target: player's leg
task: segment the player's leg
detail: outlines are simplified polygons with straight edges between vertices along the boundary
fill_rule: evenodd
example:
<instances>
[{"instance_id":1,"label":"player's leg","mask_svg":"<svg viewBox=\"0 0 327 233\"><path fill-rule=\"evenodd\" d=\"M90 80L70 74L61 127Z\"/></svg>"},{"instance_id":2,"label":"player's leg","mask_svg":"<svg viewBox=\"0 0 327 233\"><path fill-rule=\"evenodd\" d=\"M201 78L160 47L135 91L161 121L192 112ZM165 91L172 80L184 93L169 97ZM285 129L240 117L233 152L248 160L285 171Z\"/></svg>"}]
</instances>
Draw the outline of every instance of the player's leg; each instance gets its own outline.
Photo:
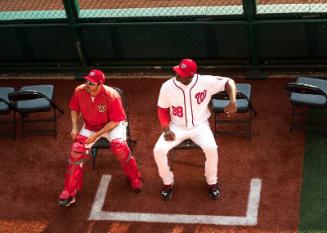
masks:
<instances>
[{"instance_id":1,"label":"player's leg","mask_svg":"<svg viewBox=\"0 0 327 233\"><path fill-rule=\"evenodd\" d=\"M212 199L216 199L219 197L220 193L218 186L218 180L217 176L218 166L218 147L208 122L204 122L195 128L193 130L191 138L193 142L200 146L204 152L206 157L205 168L205 175L208 186L210 196Z\"/></svg>"},{"instance_id":2,"label":"player's leg","mask_svg":"<svg viewBox=\"0 0 327 233\"><path fill-rule=\"evenodd\" d=\"M81 190L82 186L83 176L83 160L87 152L84 144L87 138L88 137L78 134L72 146L69 158L69 162L68 166L66 170L65 181L64 188L59 197L60 199L59 204L63 206L68 206L75 202L75 196L77 191Z\"/></svg>"},{"instance_id":3,"label":"player's leg","mask_svg":"<svg viewBox=\"0 0 327 233\"><path fill-rule=\"evenodd\" d=\"M134 156L132 156L131 151L126 141L126 126L124 122L122 122L117 126L109 133L108 138L110 142L110 148L113 154L117 159L123 171L130 181L132 189L136 192L141 192L143 185L141 179L141 174L139 170Z\"/></svg>"},{"instance_id":4,"label":"player's leg","mask_svg":"<svg viewBox=\"0 0 327 233\"><path fill-rule=\"evenodd\" d=\"M163 187L161 193L162 199L167 200L171 199L172 193L172 187L174 183L174 177L173 173L170 169L167 156L169 151L180 143L184 140L186 139L183 134L181 134L180 130L176 129L173 128L172 130L175 134L176 138L172 141L166 141L164 138L164 134L161 134L153 150L154 154L154 158L158 168L158 172L160 177L161 177L163 183Z\"/></svg>"}]
</instances>

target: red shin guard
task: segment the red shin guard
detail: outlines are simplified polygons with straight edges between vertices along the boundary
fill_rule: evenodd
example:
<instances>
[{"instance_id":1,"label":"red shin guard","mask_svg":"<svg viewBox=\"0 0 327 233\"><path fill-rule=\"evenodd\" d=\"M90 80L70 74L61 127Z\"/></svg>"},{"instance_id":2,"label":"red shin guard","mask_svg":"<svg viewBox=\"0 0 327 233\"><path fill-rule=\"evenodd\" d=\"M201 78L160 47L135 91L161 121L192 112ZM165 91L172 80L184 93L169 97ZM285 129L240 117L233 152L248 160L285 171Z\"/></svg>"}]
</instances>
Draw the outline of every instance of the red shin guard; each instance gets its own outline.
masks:
<instances>
[{"instance_id":1,"label":"red shin guard","mask_svg":"<svg viewBox=\"0 0 327 233\"><path fill-rule=\"evenodd\" d=\"M142 183L140 179L141 178L141 174L138 169L135 158L132 155L129 160L130 161L124 162L120 162L120 165L125 174L129 179L131 183L131 185L133 189L137 189L142 188Z\"/></svg>"},{"instance_id":2,"label":"red shin guard","mask_svg":"<svg viewBox=\"0 0 327 233\"><path fill-rule=\"evenodd\" d=\"M141 175L138 169L136 162L134 158L131 154L130 150L126 142L121 139L113 139L110 146L112 152L116 157L120 164L122 169L127 177L128 177L131 183L132 188L135 189L140 189L142 188Z\"/></svg>"},{"instance_id":3,"label":"red shin guard","mask_svg":"<svg viewBox=\"0 0 327 233\"><path fill-rule=\"evenodd\" d=\"M87 149L84 146L84 142L88 138L80 135L78 135L75 142L72 146L70 155L69 160L69 164L66 171L65 180L64 190L60 196L60 198L65 199L61 197L63 196L67 196L69 193L69 196L75 196L77 191L81 189L82 188L83 176L83 159L85 155Z\"/></svg>"}]
</instances>

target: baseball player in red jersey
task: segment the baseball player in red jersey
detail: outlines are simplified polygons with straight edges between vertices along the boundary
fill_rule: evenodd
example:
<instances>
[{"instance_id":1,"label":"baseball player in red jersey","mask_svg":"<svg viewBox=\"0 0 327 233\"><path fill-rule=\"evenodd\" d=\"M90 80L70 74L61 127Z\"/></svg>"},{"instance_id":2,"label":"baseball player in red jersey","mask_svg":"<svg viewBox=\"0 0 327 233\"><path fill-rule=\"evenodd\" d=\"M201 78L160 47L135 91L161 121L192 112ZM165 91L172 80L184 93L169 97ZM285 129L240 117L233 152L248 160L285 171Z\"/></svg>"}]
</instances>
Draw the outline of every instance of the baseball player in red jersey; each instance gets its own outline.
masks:
<instances>
[{"instance_id":1,"label":"baseball player in red jersey","mask_svg":"<svg viewBox=\"0 0 327 233\"><path fill-rule=\"evenodd\" d=\"M232 79L223 77L197 74L197 65L192 59L183 59L178 66L172 67L176 73L176 77L168 80L161 86L158 102L158 115L163 132L159 138L154 148L154 156L158 169L159 175L163 182L163 188L161 192L161 196L163 200L169 200L172 196L173 192L174 178L173 174L170 170L167 157L169 150L176 146L184 140L189 139L201 147L204 152L206 158L205 167L205 176L210 196L213 200L218 199L220 192L218 185L217 171L218 163L218 156L217 145L209 125L210 110L207 108L212 95L218 92L226 90L229 94L230 102L225 108L225 111L228 115L237 112L236 99L236 88L235 83Z\"/></svg>"},{"instance_id":2,"label":"baseball player in red jersey","mask_svg":"<svg viewBox=\"0 0 327 233\"><path fill-rule=\"evenodd\" d=\"M74 142L71 149L69 160L69 164L67 168L64 188L59 197L60 199L59 204L62 206L68 206L76 201L75 198L77 191L81 190L83 175L83 160L87 155L92 146L99 137L105 137L109 140L112 153L118 160L122 169L130 181L132 189L136 192L140 192L142 189L141 175L139 171L135 160L126 142L126 126L125 122L126 116L122 104L121 98L116 90L108 86L104 85L105 80L105 76L101 70L93 70L85 77L86 83L81 85L76 88L70 102L69 106L71 110L72 128L71 135ZM78 121L81 116L84 120L84 124L81 130L78 129Z\"/></svg>"}]
</instances>

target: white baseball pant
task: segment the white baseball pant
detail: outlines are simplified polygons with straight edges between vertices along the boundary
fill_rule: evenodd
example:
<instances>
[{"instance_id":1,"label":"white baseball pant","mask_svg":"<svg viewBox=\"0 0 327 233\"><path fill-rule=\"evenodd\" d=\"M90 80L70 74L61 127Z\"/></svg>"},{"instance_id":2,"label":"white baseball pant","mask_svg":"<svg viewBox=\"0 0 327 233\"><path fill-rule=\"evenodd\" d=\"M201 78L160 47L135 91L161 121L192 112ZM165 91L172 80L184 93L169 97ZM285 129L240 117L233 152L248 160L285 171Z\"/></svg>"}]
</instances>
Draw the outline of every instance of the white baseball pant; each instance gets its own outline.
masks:
<instances>
[{"instance_id":1,"label":"white baseball pant","mask_svg":"<svg viewBox=\"0 0 327 233\"><path fill-rule=\"evenodd\" d=\"M127 122L122 121L114 128L109 132L99 136L94 142L89 144L85 145L86 148L91 148L96 141L100 138L103 137L107 138L110 143L113 139L120 138L126 141L126 137L127 125L126 127ZM89 137L95 133L95 131L92 131L84 128L86 127L84 125L79 133L79 134L83 136Z\"/></svg>"},{"instance_id":2,"label":"white baseball pant","mask_svg":"<svg viewBox=\"0 0 327 233\"><path fill-rule=\"evenodd\" d=\"M211 185L217 183L218 158L218 154L217 145L214 137L209 125L208 120L190 129L183 128L178 126L173 123L170 124L170 128L175 134L175 141L166 141L164 138L164 134L162 133L157 142L154 148L154 157L158 168L159 176L162 178L163 184L168 185L174 183L174 176L168 164L168 160L167 155L169 151L183 141L187 139L191 139L195 143L201 147L204 153L206 158L205 165L205 175L207 184Z\"/></svg>"}]
</instances>

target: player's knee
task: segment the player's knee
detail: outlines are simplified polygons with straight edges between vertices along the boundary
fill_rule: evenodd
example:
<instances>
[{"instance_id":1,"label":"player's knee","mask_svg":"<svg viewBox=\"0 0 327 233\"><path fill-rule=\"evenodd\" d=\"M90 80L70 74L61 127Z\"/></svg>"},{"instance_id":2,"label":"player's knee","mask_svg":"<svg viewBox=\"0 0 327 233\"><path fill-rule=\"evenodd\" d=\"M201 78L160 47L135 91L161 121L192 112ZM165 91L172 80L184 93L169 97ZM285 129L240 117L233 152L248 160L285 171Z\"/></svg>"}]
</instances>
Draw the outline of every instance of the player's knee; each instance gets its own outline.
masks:
<instances>
[{"instance_id":1,"label":"player's knee","mask_svg":"<svg viewBox=\"0 0 327 233\"><path fill-rule=\"evenodd\" d=\"M78 134L75 139L75 142L79 142L84 144L85 142L88 138L88 137Z\"/></svg>"},{"instance_id":2,"label":"player's knee","mask_svg":"<svg viewBox=\"0 0 327 233\"><path fill-rule=\"evenodd\" d=\"M81 163L83 160L85 154L87 150L85 147L85 144L80 142L74 142L71 149L70 158L70 163Z\"/></svg>"},{"instance_id":3,"label":"player's knee","mask_svg":"<svg viewBox=\"0 0 327 233\"><path fill-rule=\"evenodd\" d=\"M167 154L169 150L168 151L167 147L157 144L156 144L153 150L153 153L155 157L162 155L166 155Z\"/></svg>"},{"instance_id":4,"label":"player's knee","mask_svg":"<svg viewBox=\"0 0 327 233\"><path fill-rule=\"evenodd\" d=\"M217 153L218 146L214 144L210 145L212 144L208 145L204 145L202 148L205 154L206 153L215 154L216 151Z\"/></svg>"},{"instance_id":5,"label":"player's knee","mask_svg":"<svg viewBox=\"0 0 327 233\"><path fill-rule=\"evenodd\" d=\"M118 161L123 162L127 161L129 158L130 154L130 150L127 144L124 140L120 139L115 139L111 141L110 146L112 152L116 157Z\"/></svg>"}]
</instances>

